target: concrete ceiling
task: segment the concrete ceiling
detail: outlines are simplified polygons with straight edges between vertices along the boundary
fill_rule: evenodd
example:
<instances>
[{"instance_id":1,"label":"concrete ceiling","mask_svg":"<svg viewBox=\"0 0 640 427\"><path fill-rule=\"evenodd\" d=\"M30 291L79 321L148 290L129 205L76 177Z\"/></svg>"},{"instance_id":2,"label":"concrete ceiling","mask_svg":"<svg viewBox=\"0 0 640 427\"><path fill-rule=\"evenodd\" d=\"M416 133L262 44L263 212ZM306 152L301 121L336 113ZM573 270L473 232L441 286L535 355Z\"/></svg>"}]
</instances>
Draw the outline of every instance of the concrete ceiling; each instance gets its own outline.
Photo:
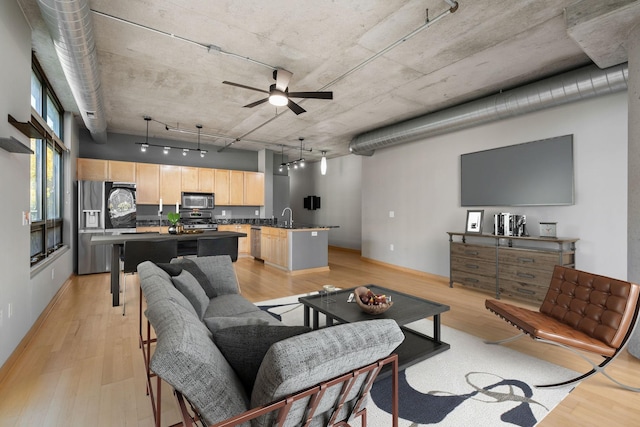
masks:
<instances>
[{"instance_id":1,"label":"concrete ceiling","mask_svg":"<svg viewBox=\"0 0 640 427\"><path fill-rule=\"evenodd\" d=\"M590 33L579 12L581 3L629 4L637 2L589 0L522 0L507 2L492 0L459 0L459 8L353 73L323 89L350 70L425 24L427 13L431 20L450 9L443 0L327 0L305 1L281 0L188 0L89 0L94 30L108 132L145 136L146 126L143 116L151 116L150 137L196 142L195 134L168 132L162 123L196 133L196 124L202 124L202 135L224 135L223 139L203 136L201 142L213 151L237 139L234 149L254 150L269 149L279 152L281 143L291 159L298 158L299 138L303 136L307 160L319 159L322 149L330 158L348 154L348 142L359 133L449 107L592 63L583 46L604 44L572 39L564 10L571 6L574 37ZM290 91L332 90L334 100L299 100L307 112L297 116L290 111L266 103L251 109L242 106L265 97L260 93L223 84L226 80L266 90L273 82L271 69L244 58L291 71ZM33 48L67 110L78 112L61 70L35 0L18 0L33 29ZM227 55L187 41L219 47Z\"/></svg>"}]
</instances>

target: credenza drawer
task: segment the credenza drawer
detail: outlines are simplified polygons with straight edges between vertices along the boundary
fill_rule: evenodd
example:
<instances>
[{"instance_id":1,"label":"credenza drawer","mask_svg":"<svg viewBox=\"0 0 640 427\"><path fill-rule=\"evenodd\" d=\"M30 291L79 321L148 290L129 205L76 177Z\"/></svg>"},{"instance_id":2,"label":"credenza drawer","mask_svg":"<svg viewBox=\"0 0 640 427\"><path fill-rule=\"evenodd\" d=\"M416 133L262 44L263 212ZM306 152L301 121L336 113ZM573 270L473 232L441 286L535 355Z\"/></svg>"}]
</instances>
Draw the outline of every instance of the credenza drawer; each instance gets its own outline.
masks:
<instances>
[{"instance_id":1,"label":"credenza drawer","mask_svg":"<svg viewBox=\"0 0 640 427\"><path fill-rule=\"evenodd\" d=\"M464 286L476 288L478 289L491 291L492 293L496 293L496 282L495 275L492 277L472 274L465 271L461 271L453 270L451 274L451 280L460 284Z\"/></svg>"},{"instance_id":2,"label":"credenza drawer","mask_svg":"<svg viewBox=\"0 0 640 427\"><path fill-rule=\"evenodd\" d=\"M489 261L495 261L496 253L495 247L488 246L484 245L476 245L460 243L451 243L451 256L457 256L469 258L475 258L484 260Z\"/></svg>"},{"instance_id":3,"label":"credenza drawer","mask_svg":"<svg viewBox=\"0 0 640 427\"><path fill-rule=\"evenodd\" d=\"M509 280L528 283L548 287L553 274L553 270L549 269L544 270L540 269L532 268L526 265L500 264L498 273L500 280Z\"/></svg>"},{"instance_id":4,"label":"credenza drawer","mask_svg":"<svg viewBox=\"0 0 640 427\"><path fill-rule=\"evenodd\" d=\"M525 250L521 250L505 248L500 248L498 251L498 257L500 264L506 264L525 265L533 268L546 269L552 269L555 265L560 263L560 253Z\"/></svg>"},{"instance_id":5,"label":"credenza drawer","mask_svg":"<svg viewBox=\"0 0 640 427\"><path fill-rule=\"evenodd\" d=\"M499 282L500 295L529 300L531 301L542 302L548 290L548 283L545 285L541 285L518 281L502 279L502 277Z\"/></svg>"},{"instance_id":6,"label":"credenza drawer","mask_svg":"<svg viewBox=\"0 0 640 427\"><path fill-rule=\"evenodd\" d=\"M495 278L496 272L496 266L495 262L485 261L477 259L472 259L456 256L451 256L451 267L452 271L459 271L468 273L474 275L480 275Z\"/></svg>"}]
</instances>

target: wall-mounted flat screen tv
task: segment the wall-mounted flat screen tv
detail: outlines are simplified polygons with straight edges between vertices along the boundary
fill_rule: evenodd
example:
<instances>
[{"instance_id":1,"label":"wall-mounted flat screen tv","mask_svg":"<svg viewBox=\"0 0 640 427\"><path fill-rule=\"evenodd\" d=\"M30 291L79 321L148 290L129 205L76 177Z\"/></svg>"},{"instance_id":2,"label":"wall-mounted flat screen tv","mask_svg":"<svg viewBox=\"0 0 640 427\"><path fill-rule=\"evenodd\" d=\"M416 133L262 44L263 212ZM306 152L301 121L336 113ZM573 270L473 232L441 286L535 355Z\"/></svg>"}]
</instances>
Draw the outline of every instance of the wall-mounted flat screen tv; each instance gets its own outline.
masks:
<instances>
[{"instance_id":1,"label":"wall-mounted flat screen tv","mask_svg":"<svg viewBox=\"0 0 640 427\"><path fill-rule=\"evenodd\" d=\"M531 206L554 205L574 205L573 134L461 155L461 206Z\"/></svg>"}]
</instances>

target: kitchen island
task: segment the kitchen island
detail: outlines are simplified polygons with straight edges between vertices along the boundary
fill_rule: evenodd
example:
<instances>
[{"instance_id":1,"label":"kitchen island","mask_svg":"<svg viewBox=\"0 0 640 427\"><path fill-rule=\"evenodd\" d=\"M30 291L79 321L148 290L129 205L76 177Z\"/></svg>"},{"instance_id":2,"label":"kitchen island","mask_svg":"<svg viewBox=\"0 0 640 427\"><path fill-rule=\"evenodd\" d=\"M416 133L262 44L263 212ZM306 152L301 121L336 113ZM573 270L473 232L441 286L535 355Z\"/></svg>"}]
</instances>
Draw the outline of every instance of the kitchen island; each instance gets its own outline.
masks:
<instances>
[{"instance_id":1,"label":"kitchen island","mask_svg":"<svg viewBox=\"0 0 640 427\"><path fill-rule=\"evenodd\" d=\"M328 233L331 227L301 226L296 226L292 228L282 227L261 226L260 258L268 265L285 270L293 274L323 271L328 271Z\"/></svg>"},{"instance_id":2,"label":"kitchen island","mask_svg":"<svg viewBox=\"0 0 640 427\"><path fill-rule=\"evenodd\" d=\"M241 237L247 237L247 234L227 231L206 231L199 233L164 234L151 232L133 233L128 233L116 235L96 235L91 238L91 245L112 245L111 266L111 282L112 306L119 306L120 272L120 259L122 252L125 241L167 239L176 240L179 242L196 242L199 238L218 239L223 239L220 244L225 244L224 239L236 239L235 243L236 253L230 255L237 259L237 239Z\"/></svg>"}]
</instances>

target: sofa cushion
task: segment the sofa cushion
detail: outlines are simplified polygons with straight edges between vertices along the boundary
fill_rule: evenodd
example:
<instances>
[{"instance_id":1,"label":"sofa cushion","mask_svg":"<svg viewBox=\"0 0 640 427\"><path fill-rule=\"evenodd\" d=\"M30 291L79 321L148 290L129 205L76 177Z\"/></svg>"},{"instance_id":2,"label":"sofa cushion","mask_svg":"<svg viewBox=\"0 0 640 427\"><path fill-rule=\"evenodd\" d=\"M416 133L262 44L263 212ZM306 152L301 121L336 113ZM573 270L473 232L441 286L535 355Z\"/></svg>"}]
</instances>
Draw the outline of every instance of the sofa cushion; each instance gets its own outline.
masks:
<instances>
[{"instance_id":1,"label":"sofa cushion","mask_svg":"<svg viewBox=\"0 0 640 427\"><path fill-rule=\"evenodd\" d=\"M150 306L145 312L157 335L157 344L150 362L151 370L185 396L197 409L208 425L216 423L242 413L248 409L246 393L239 379L227 361L208 336L208 330L200 320L185 309L171 300L164 300Z\"/></svg>"},{"instance_id":2,"label":"sofa cushion","mask_svg":"<svg viewBox=\"0 0 640 427\"><path fill-rule=\"evenodd\" d=\"M250 394L259 368L266 353L273 343L277 342L290 337L311 331L310 327L299 326L249 325L244 326L235 326L223 329L212 331L214 342L238 375L248 394Z\"/></svg>"},{"instance_id":3,"label":"sofa cushion","mask_svg":"<svg viewBox=\"0 0 640 427\"><path fill-rule=\"evenodd\" d=\"M239 294L226 294L224 295L218 295L217 297L210 300L204 316L205 318L212 317L230 317L245 313L254 313L262 311L255 305Z\"/></svg>"},{"instance_id":4,"label":"sofa cushion","mask_svg":"<svg viewBox=\"0 0 640 427\"><path fill-rule=\"evenodd\" d=\"M208 329L214 334L218 331L226 328L238 326L257 325L267 325L268 323L266 320L255 317L214 317L212 318L204 318L203 320Z\"/></svg>"},{"instance_id":5,"label":"sofa cushion","mask_svg":"<svg viewBox=\"0 0 640 427\"><path fill-rule=\"evenodd\" d=\"M204 290L206 294L209 299L215 298L217 296L217 292L214 287L210 280L206 275L194 261L188 258L184 258L181 264L182 268L188 271L193 275Z\"/></svg>"},{"instance_id":6,"label":"sofa cushion","mask_svg":"<svg viewBox=\"0 0 640 427\"><path fill-rule=\"evenodd\" d=\"M172 281L175 286L189 301L193 306L199 318L202 319L208 306L210 301L205 292L193 275L184 269L179 275L172 278Z\"/></svg>"},{"instance_id":7,"label":"sofa cushion","mask_svg":"<svg viewBox=\"0 0 640 427\"><path fill-rule=\"evenodd\" d=\"M404 334L393 319L381 319L339 325L314 331L274 343L266 353L258 372L251 396L251 407L257 407L281 399L288 395L315 385L374 362L389 355L404 339ZM304 411L304 401L295 403L285 425L299 425ZM332 406L331 398L338 395L338 390L328 390L318 408L319 419ZM273 413L256 419L253 425L260 426L272 426ZM355 397L355 393L348 398Z\"/></svg>"},{"instance_id":8,"label":"sofa cushion","mask_svg":"<svg viewBox=\"0 0 640 427\"><path fill-rule=\"evenodd\" d=\"M182 266L178 264L166 263L156 263L156 265L172 277L175 276L179 275L182 271Z\"/></svg>"},{"instance_id":9,"label":"sofa cushion","mask_svg":"<svg viewBox=\"0 0 640 427\"><path fill-rule=\"evenodd\" d=\"M219 256L212 256L189 258L189 260L195 262L197 266L201 269L210 280L213 287L218 295L235 294L239 294L239 287L236 274L230 256L225 255ZM173 263L184 263L186 258L178 258L171 261Z\"/></svg>"},{"instance_id":10,"label":"sofa cushion","mask_svg":"<svg viewBox=\"0 0 640 427\"><path fill-rule=\"evenodd\" d=\"M170 298L191 312L194 316L198 316L193 306L181 292L175 288L170 276L166 272L150 261L145 261L138 266L140 280L140 284L145 299L148 305L153 305L158 301Z\"/></svg>"}]
</instances>

